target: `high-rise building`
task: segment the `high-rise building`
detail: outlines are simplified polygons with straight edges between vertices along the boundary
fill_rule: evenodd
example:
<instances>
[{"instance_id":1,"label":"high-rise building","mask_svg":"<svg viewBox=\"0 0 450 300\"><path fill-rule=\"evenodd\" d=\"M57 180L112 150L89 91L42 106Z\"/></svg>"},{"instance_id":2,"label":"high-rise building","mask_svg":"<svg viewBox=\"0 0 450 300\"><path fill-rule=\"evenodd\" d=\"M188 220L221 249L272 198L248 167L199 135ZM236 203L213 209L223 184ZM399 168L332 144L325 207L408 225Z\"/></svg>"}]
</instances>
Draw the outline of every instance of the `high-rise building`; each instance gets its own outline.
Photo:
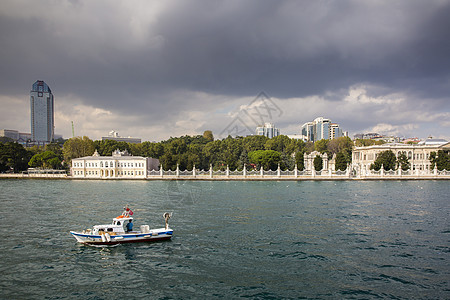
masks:
<instances>
[{"instance_id":1,"label":"high-rise building","mask_svg":"<svg viewBox=\"0 0 450 300\"><path fill-rule=\"evenodd\" d=\"M54 98L50 88L44 81L37 80L32 86L30 94L31 122L31 140L39 144L46 144L51 142L54 138Z\"/></svg>"},{"instance_id":2,"label":"high-rise building","mask_svg":"<svg viewBox=\"0 0 450 300\"><path fill-rule=\"evenodd\" d=\"M342 130L337 123L331 123L331 119L326 119L322 117L317 117L314 121L303 124L302 127L301 134L305 136L307 141L315 142L322 139L332 139L337 138L343 136Z\"/></svg>"},{"instance_id":3,"label":"high-rise building","mask_svg":"<svg viewBox=\"0 0 450 300\"><path fill-rule=\"evenodd\" d=\"M269 138L272 138L277 136L280 135L280 130L274 127L276 126L272 123L266 123L262 126L258 126L256 129L256 135L261 135L265 136Z\"/></svg>"}]
</instances>

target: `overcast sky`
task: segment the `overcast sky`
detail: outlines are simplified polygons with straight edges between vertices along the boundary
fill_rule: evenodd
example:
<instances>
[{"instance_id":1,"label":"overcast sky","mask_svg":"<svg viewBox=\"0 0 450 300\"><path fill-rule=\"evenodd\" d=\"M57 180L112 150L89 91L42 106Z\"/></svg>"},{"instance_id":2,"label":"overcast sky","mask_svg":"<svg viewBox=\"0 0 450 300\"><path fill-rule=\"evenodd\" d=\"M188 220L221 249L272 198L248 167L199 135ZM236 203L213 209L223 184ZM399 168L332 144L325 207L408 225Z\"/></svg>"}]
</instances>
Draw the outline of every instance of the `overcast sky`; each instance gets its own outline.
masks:
<instances>
[{"instance_id":1,"label":"overcast sky","mask_svg":"<svg viewBox=\"0 0 450 300\"><path fill-rule=\"evenodd\" d=\"M395 1L319 1L232 1L181 1L39 0L3 0L0 9L0 77L0 128L30 132L29 92L35 80L44 80L52 89L55 99L55 132L67 138L72 136L71 120L75 126L75 135L99 139L113 129L123 136L132 136L151 141L164 140L172 136L202 134L204 130L212 130L216 138L235 133L250 135L259 122L272 122L285 134L299 134L301 125L320 116L331 119L349 133L376 132L388 135L425 138L430 135L450 140L450 1L415 0Z\"/></svg>"}]
</instances>

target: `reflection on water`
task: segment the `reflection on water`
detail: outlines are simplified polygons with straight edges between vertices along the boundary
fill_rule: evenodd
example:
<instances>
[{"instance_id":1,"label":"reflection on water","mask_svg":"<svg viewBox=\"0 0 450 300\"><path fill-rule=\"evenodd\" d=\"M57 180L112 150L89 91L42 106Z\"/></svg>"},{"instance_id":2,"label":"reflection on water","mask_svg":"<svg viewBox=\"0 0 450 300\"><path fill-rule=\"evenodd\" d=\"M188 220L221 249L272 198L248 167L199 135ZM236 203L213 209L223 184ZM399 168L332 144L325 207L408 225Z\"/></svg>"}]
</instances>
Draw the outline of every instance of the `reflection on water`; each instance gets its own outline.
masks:
<instances>
[{"instance_id":1,"label":"reflection on water","mask_svg":"<svg viewBox=\"0 0 450 300\"><path fill-rule=\"evenodd\" d=\"M102 299L122 297L163 299L170 298L343 298L450 298L449 273L448 185L447 181L363 182L250 182L130 181L0 180L0 200L6 212L0 219L0 232L6 238L0 245L2 260L0 286L3 298L65 298ZM163 211L174 212L170 223L175 232L172 240L166 242L95 247L78 244L68 232L111 222L126 203L134 209L136 226L148 224L152 227L164 226Z\"/></svg>"}]
</instances>

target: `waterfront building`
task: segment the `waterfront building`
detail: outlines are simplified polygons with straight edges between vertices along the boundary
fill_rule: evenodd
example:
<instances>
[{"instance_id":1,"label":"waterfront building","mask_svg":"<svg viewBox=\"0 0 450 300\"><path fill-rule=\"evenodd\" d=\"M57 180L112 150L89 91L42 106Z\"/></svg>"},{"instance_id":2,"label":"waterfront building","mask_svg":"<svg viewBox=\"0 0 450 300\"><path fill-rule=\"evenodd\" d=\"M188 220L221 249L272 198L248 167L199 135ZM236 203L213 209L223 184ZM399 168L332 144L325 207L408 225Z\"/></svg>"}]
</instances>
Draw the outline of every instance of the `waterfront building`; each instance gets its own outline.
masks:
<instances>
[{"instance_id":1,"label":"waterfront building","mask_svg":"<svg viewBox=\"0 0 450 300\"><path fill-rule=\"evenodd\" d=\"M72 162L71 175L75 178L115 178L119 179L126 178L146 178L148 172L152 170L159 170L159 160L153 158L149 158L138 156L131 156L126 150L123 152L117 150L112 153L112 156L100 156L97 151L91 156L84 157L73 159Z\"/></svg>"},{"instance_id":2,"label":"waterfront building","mask_svg":"<svg viewBox=\"0 0 450 300\"><path fill-rule=\"evenodd\" d=\"M317 117L314 121L305 123L302 125L301 134L306 136L307 141L315 142L324 139L333 139L338 138L344 136L343 132L338 123L332 123L330 119L328 119L321 117Z\"/></svg>"},{"instance_id":3,"label":"waterfront building","mask_svg":"<svg viewBox=\"0 0 450 300\"><path fill-rule=\"evenodd\" d=\"M256 128L256 135L261 135L265 136L269 138L272 138L280 135L280 130L277 128L274 127L276 126L272 123L265 123L265 124Z\"/></svg>"},{"instance_id":4,"label":"waterfront building","mask_svg":"<svg viewBox=\"0 0 450 300\"><path fill-rule=\"evenodd\" d=\"M431 152L438 152L439 150L450 151L450 142L440 139L428 139L417 144L390 143L379 145L375 145L363 147L354 147L352 155L352 164L355 169L365 172L369 170L371 164L375 162L379 153L384 151L391 150L397 157L402 153L406 155L409 161L412 170L425 171L429 172L435 166L431 166L430 160L429 160Z\"/></svg>"},{"instance_id":5,"label":"waterfront building","mask_svg":"<svg viewBox=\"0 0 450 300\"><path fill-rule=\"evenodd\" d=\"M50 88L44 81L38 80L32 85L32 89L30 92L31 125L31 140L39 144L49 144L54 138L54 98Z\"/></svg>"},{"instance_id":6,"label":"waterfront building","mask_svg":"<svg viewBox=\"0 0 450 300\"><path fill-rule=\"evenodd\" d=\"M117 132L113 130L110 132L109 132L108 136L104 137L102 137L102 141L109 140L113 140L118 142L122 142L133 143L137 144L141 143L141 139L140 138L124 137L119 136L118 132Z\"/></svg>"}]
</instances>

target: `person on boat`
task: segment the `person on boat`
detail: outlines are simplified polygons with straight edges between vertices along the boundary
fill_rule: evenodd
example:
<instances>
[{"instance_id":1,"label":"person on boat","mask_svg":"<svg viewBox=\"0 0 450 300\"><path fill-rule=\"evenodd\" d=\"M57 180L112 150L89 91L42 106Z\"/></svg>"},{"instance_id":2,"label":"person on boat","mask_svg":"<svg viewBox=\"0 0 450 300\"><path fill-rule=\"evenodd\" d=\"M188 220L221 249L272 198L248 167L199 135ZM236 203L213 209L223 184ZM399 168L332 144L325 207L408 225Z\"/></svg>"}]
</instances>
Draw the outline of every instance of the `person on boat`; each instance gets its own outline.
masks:
<instances>
[{"instance_id":1,"label":"person on boat","mask_svg":"<svg viewBox=\"0 0 450 300\"><path fill-rule=\"evenodd\" d=\"M131 219L130 219L126 226L127 232L131 232L133 227L133 224Z\"/></svg>"}]
</instances>

